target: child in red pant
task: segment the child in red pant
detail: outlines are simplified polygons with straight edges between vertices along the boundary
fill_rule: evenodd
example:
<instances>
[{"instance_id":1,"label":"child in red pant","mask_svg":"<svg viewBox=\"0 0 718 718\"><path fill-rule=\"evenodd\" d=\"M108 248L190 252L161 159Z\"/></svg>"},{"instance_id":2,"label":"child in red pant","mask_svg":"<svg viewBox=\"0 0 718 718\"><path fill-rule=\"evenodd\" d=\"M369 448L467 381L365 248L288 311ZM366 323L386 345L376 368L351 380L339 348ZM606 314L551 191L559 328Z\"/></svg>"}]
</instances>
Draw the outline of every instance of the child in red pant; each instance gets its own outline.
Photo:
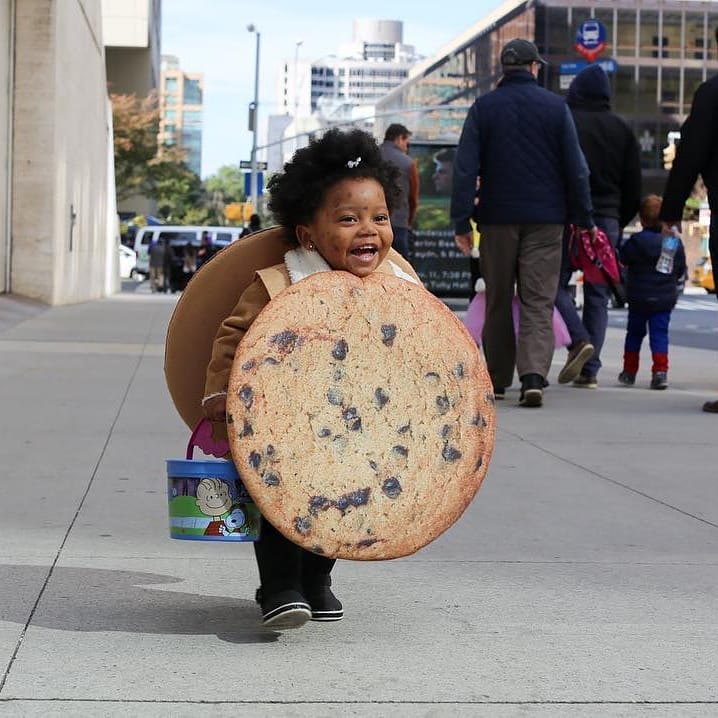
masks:
<instances>
[{"instance_id":1,"label":"child in red pant","mask_svg":"<svg viewBox=\"0 0 718 718\"><path fill-rule=\"evenodd\" d=\"M620 259L628 268L627 277L628 323L624 349L624 366L618 378L623 385L631 386L635 383L642 341L648 328L650 346L653 359L651 389L664 390L668 385L668 330L671 312L677 301L679 280L685 275L686 265L684 248L679 238L671 273L661 273L655 268L662 251L663 238L659 216L662 198L650 194L641 201L639 216L643 229L629 238L619 249Z\"/></svg>"}]
</instances>

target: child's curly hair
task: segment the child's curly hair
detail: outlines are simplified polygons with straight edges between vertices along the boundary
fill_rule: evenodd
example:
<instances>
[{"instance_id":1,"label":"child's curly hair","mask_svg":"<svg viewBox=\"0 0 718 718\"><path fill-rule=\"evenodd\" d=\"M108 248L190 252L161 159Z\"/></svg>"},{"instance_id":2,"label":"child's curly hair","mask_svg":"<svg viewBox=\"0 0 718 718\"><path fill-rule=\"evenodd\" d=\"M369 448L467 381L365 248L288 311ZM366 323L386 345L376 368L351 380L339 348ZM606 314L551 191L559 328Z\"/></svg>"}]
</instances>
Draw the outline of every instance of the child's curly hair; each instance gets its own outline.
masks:
<instances>
[{"instance_id":1,"label":"child's curly hair","mask_svg":"<svg viewBox=\"0 0 718 718\"><path fill-rule=\"evenodd\" d=\"M383 188L390 213L398 204L401 196L401 188L399 184L400 171L394 165L383 160L380 150L374 138L366 132L357 129L346 132L332 128L319 139L312 139L307 147L297 150L291 160L284 165L284 171L274 175L268 183L269 199L268 206L277 222L288 229L289 239L294 240L294 230L297 225L310 223L317 209L322 205L327 190L342 179L374 178Z\"/></svg>"}]
</instances>

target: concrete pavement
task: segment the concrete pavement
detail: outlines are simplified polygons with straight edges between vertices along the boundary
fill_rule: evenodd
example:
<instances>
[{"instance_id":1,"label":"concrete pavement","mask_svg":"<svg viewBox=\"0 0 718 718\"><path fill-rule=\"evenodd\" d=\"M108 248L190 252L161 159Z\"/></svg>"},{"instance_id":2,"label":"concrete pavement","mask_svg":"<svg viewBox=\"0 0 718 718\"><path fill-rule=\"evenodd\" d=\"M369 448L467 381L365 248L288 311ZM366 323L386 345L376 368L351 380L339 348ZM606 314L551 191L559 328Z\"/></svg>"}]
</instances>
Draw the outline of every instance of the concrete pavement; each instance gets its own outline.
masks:
<instances>
[{"instance_id":1,"label":"concrete pavement","mask_svg":"<svg viewBox=\"0 0 718 718\"><path fill-rule=\"evenodd\" d=\"M334 572L336 592L345 604L346 620L283 633L261 630L252 598L257 581L251 546L172 541L167 537L165 457L182 457L187 433L169 400L162 373L164 334L175 299L138 292L81 305L49 308L0 296L0 716L250 716L558 716L714 716L718 714L718 497L716 486L718 417L699 412L703 399L718 396L718 357L708 350L673 348L668 392L648 391L648 351L637 388L617 386L623 334L610 329L598 392L551 385L542 410L519 409L515 388L500 405L496 449L485 485L460 521L441 538L412 558L382 563L340 562ZM554 382L565 355L557 353L551 378Z\"/></svg>"}]
</instances>

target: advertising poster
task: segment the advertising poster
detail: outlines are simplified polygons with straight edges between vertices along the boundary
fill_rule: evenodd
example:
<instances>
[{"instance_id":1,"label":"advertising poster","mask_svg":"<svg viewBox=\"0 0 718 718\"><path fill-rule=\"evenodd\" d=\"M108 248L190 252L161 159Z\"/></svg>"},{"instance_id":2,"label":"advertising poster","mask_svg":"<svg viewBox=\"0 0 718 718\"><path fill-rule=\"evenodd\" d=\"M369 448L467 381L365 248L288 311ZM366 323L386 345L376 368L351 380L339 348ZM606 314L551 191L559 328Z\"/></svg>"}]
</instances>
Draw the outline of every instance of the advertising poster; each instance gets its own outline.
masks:
<instances>
[{"instance_id":1,"label":"advertising poster","mask_svg":"<svg viewBox=\"0 0 718 718\"><path fill-rule=\"evenodd\" d=\"M410 246L410 261L427 288L439 297L468 297L471 283L469 260L455 247L453 227L450 218L450 206L455 145L425 144L411 142L408 155L417 163L420 183L418 211L414 225L414 236Z\"/></svg>"}]
</instances>

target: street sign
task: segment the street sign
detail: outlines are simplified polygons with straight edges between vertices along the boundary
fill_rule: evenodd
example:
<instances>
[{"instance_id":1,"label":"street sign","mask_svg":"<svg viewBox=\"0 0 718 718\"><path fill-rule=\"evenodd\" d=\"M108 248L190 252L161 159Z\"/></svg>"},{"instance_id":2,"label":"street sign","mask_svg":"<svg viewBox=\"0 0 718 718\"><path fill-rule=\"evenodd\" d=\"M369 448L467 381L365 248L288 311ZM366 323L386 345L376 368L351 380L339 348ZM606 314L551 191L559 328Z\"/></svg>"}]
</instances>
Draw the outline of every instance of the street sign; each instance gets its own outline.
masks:
<instances>
[{"instance_id":1,"label":"street sign","mask_svg":"<svg viewBox=\"0 0 718 718\"><path fill-rule=\"evenodd\" d=\"M251 173L245 173L244 178L244 192L247 197L251 197L252 193L251 188L251 180L252 176ZM263 181L263 172L258 172L256 176L257 180L257 195L261 196L263 193L264 182ZM266 163L264 163L266 167Z\"/></svg>"},{"instance_id":2,"label":"street sign","mask_svg":"<svg viewBox=\"0 0 718 718\"><path fill-rule=\"evenodd\" d=\"M251 161L243 160L240 163L240 169L246 169L251 170L252 166ZM257 170L260 171L267 170L267 162L263 162L257 161L256 164Z\"/></svg>"},{"instance_id":3,"label":"street sign","mask_svg":"<svg viewBox=\"0 0 718 718\"><path fill-rule=\"evenodd\" d=\"M574 45L574 49L581 55L591 62L606 48L607 42L607 32L605 26L598 20L592 18L581 23L578 28Z\"/></svg>"}]
</instances>

